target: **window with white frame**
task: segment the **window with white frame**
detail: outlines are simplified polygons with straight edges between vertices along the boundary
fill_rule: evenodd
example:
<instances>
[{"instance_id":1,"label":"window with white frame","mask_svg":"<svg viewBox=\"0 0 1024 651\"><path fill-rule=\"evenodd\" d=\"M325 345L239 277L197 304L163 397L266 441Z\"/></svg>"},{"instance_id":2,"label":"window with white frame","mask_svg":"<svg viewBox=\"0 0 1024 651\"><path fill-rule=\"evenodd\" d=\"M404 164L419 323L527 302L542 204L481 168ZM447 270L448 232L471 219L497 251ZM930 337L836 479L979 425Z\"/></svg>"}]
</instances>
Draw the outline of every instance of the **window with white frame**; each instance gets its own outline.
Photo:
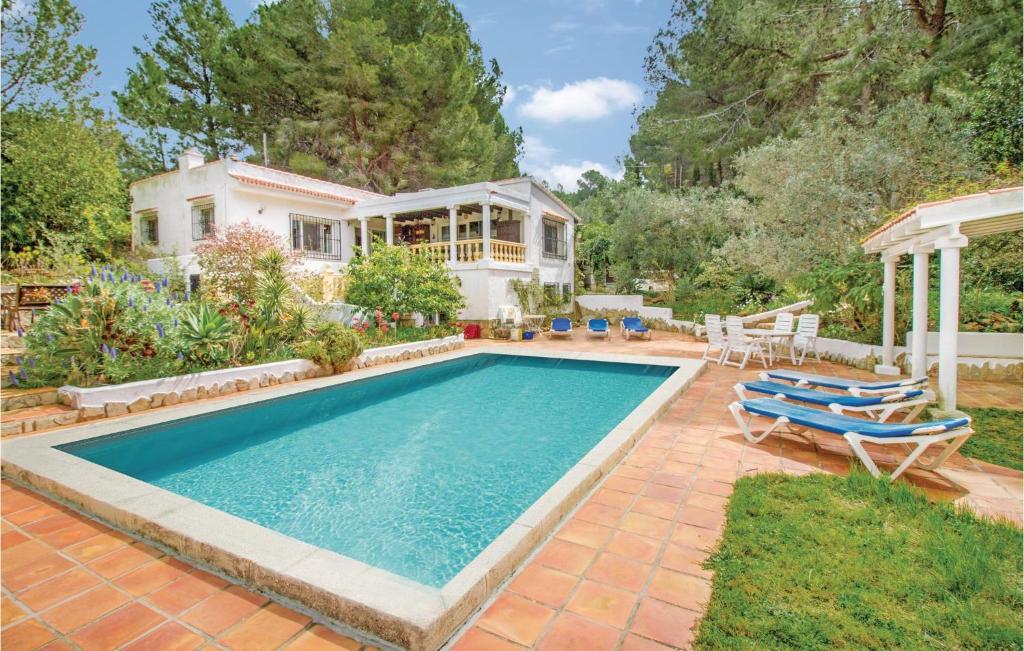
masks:
<instances>
[{"instance_id":1,"label":"window with white frame","mask_svg":"<svg viewBox=\"0 0 1024 651\"><path fill-rule=\"evenodd\" d=\"M321 259L341 259L341 221L317 217L291 213L290 217L292 249L301 252L306 257Z\"/></svg>"},{"instance_id":2,"label":"window with white frame","mask_svg":"<svg viewBox=\"0 0 1024 651\"><path fill-rule=\"evenodd\" d=\"M543 223L543 255L548 258L567 259L566 223L544 218Z\"/></svg>"},{"instance_id":3,"label":"window with white frame","mask_svg":"<svg viewBox=\"0 0 1024 651\"><path fill-rule=\"evenodd\" d=\"M214 236L215 216L213 203L204 203L192 205L192 239L195 241L208 239Z\"/></svg>"},{"instance_id":4,"label":"window with white frame","mask_svg":"<svg viewBox=\"0 0 1024 651\"><path fill-rule=\"evenodd\" d=\"M159 244L158 221L158 215L156 211L146 211L140 213L138 218L139 230L139 243L146 246L151 246Z\"/></svg>"}]
</instances>

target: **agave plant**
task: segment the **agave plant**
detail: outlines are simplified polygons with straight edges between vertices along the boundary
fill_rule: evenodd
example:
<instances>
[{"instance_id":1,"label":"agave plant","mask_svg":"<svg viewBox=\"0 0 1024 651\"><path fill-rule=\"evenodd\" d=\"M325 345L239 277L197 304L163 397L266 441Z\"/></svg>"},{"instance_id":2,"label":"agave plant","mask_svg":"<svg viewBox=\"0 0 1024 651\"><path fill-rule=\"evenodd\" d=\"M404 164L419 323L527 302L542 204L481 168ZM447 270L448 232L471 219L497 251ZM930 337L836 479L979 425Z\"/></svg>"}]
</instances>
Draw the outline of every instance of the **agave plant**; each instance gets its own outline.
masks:
<instances>
[{"instance_id":1,"label":"agave plant","mask_svg":"<svg viewBox=\"0 0 1024 651\"><path fill-rule=\"evenodd\" d=\"M216 363L226 361L230 342L234 334L234 323L207 303L199 303L186 311L180 327L180 337L186 348L185 355L202 363Z\"/></svg>"}]
</instances>

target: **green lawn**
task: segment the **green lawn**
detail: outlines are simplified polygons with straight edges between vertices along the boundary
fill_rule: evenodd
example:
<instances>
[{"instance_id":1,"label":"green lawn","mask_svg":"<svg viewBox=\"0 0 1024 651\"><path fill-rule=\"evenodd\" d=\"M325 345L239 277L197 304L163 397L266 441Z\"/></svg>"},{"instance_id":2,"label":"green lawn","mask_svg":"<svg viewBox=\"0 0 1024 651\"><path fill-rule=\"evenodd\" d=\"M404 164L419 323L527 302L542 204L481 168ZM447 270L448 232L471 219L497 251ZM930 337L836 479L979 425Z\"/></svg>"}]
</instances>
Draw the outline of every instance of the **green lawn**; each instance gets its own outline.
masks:
<instances>
[{"instance_id":1,"label":"green lawn","mask_svg":"<svg viewBox=\"0 0 1024 651\"><path fill-rule=\"evenodd\" d=\"M1020 470L1024 469L1022 458L1024 454L1024 439L1022 439L1022 411L994 408L964 408L961 410L972 416L975 433L960 450L962 454L997 465Z\"/></svg>"},{"instance_id":2,"label":"green lawn","mask_svg":"<svg viewBox=\"0 0 1024 651\"><path fill-rule=\"evenodd\" d=\"M944 503L930 504L920 492L900 483L891 484L858 471L847 478L825 475L796 477L774 474L745 478L736 483L721 547L707 562L715 574L713 594L695 646L702 649L840 649L1020 649L1024 640L1021 627L1022 532L1013 525L982 520Z\"/></svg>"}]
</instances>

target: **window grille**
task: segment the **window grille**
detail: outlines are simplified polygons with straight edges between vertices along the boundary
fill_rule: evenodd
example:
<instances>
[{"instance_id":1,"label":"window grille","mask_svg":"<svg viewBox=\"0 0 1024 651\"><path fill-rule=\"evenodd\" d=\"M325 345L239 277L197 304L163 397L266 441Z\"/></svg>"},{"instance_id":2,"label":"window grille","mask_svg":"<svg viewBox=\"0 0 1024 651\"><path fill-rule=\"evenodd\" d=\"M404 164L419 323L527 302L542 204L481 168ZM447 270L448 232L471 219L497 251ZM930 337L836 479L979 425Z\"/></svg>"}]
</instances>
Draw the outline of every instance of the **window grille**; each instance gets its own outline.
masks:
<instances>
[{"instance_id":1,"label":"window grille","mask_svg":"<svg viewBox=\"0 0 1024 651\"><path fill-rule=\"evenodd\" d=\"M214 234L215 216L214 204L192 205L192 239L195 241L212 238Z\"/></svg>"},{"instance_id":2,"label":"window grille","mask_svg":"<svg viewBox=\"0 0 1024 651\"><path fill-rule=\"evenodd\" d=\"M543 222L543 255L548 258L567 259L567 249L565 237L566 229L564 224L550 220L545 219Z\"/></svg>"},{"instance_id":3,"label":"window grille","mask_svg":"<svg viewBox=\"0 0 1024 651\"><path fill-rule=\"evenodd\" d=\"M290 218L292 246L293 250L302 252L304 257L322 259L341 259L341 221L292 213Z\"/></svg>"}]
</instances>

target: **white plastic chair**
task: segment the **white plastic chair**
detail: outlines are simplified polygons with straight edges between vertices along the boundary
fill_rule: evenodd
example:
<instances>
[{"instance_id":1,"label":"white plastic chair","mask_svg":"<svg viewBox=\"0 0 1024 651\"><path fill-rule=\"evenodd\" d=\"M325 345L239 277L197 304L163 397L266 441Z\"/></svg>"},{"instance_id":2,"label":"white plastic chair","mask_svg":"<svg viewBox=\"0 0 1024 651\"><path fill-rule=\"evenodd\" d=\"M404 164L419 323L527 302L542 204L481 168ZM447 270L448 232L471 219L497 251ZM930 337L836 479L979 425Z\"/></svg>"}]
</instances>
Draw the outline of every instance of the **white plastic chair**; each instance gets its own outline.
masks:
<instances>
[{"instance_id":1,"label":"white plastic chair","mask_svg":"<svg viewBox=\"0 0 1024 651\"><path fill-rule=\"evenodd\" d=\"M741 324L727 323L727 349L721 363L736 366L743 369L751 356L759 357L764 368L768 367L764 350L759 340L750 338L745 335ZM734 354L742 354L741 362L735 362L731 359Z\"/></svg>"},{"instance_id":2,"label":"white plastic chair","mask_svg":"<svg viewBox=\"0 0 1024 651\"><path fill-rule=\"evenodd\" d=\"M740 327L742 329L744 326L741 317L733 315L729 315L725 317L725 322L726 326L732 325Z\"/></svg>"},{"instance_id":3,"label":"white plastic chair","mask_svg":"<svg viewBox=\"0 0 1024 651\"><path fill-rule=\"evenodd\" d=\"M806 356L809 351L813 350L816 358L820 361L820 354L817 350L816 345L816 341L818 333L820 317L816 314L801 314L797 322L796 335L793 339L794 348L800 350L800 355L797 363L802 365Z\"/></svg>"},{"instance_id":4,"label":"white plastic chair","mask_svg":"<svg viewBox=\"0 0 1024 651\"><path fill-rule=\"evenodd\" d=\"M793 313L784 312L777 315L772 328L772 333L791 334L793 331L793 325L794 317ZM775 346L781 347L788 344L788 340L781 338L776 339L769 339L769 359L775 358Z\"/></svg>"},{"instance_id":5,"label":"white plastic chair","mask_svg":"<svg viewBox=\"0 0 1024 651\"><path fill-rule=\"evenodd\" d=\"M727 351L727 344L723 329L720 315L714 314L707 314L705 317L705 328L708 341L708 345L702 357L705 360L713 360L720 364ZM713 356L710 352L717 349L718 354Z\"/></svg>"}]
</instances>

